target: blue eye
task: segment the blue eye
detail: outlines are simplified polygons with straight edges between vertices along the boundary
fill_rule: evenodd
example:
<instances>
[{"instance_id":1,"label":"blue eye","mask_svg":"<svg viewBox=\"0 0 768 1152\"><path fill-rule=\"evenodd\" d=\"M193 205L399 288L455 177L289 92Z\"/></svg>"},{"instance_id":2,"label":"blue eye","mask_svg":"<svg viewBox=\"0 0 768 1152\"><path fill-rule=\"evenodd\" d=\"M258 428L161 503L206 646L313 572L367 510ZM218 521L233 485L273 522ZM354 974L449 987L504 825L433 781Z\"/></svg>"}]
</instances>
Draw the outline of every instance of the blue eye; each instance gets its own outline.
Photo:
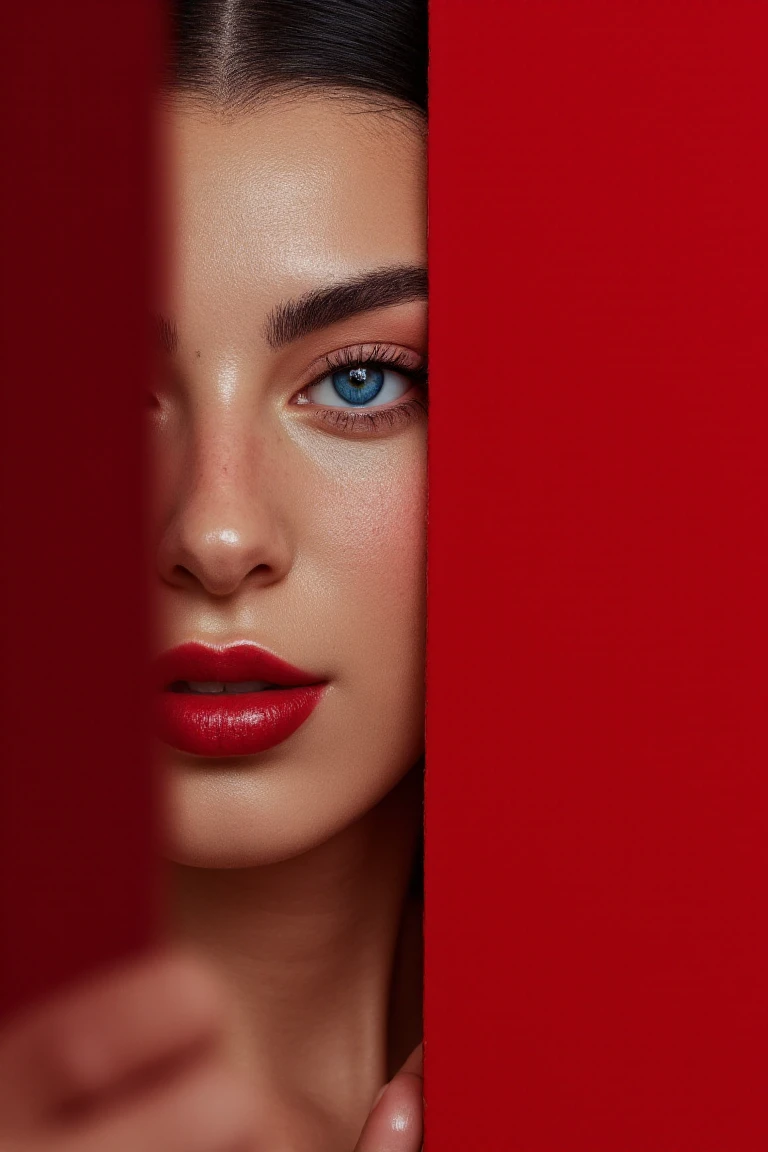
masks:
<instances>
[{"instance_id":1,"label":"blue eye","mask_svg":"<svg viewBox=\"0 0 768 1152\"><path fill-rule=\"evenodd\" d=\"M328 407L375 407L396 402L409 392L412 387L412 380L402 373L389 369L385 365L359 364L334 370L316 384L306 389L307 399L313 404Z\"/></svg>"},{"instance_id":2,"label":"blue eye","mask_svg":"<svg viewBox=\"0 0 768 1152\"><path fill-rule=\"evenodd\" d=\"M360 366L336 371L330 376L333 387L340 397L352 405L365 405L378 396L384 385L384 373L381 369L371 366Z\"/></svg>"}]
</instances>

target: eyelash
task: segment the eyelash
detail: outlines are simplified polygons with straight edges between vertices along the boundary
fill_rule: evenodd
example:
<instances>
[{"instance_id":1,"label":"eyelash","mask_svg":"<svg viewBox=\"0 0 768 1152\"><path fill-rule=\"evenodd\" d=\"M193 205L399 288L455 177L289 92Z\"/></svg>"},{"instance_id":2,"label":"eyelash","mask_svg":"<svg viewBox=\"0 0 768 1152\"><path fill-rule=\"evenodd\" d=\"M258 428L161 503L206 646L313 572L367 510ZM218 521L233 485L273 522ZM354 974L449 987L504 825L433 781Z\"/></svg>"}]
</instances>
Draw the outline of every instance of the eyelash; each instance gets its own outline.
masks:
<instances>
[{"instance_id":1,"label":"eyelash","mask_svg":"<svg viewBox=\"0 0 768 1152\"><path fill-rule=\"evenodd\" d=\"M407 401L367 412L360 410L337 408L317 408L315 415L330 427L344 433L360 432L365 433L374 433L384 430L386 425L390 430L410 424L420 412L424 414L427 410L427 405L423 397L414 397Z\"/></svg>"},{"instance_id":2,"label":"eyelash","mask_svg":"<svg viewBox=\"0 0 768 1152\"><path fill-rule=\"evenodd\" d=\"M343 348L324 358L324 370L302 388L298 396L300 397L331 374L344 368L369 367L397 368L401 374L420 386L421 394L399 403L368 410L324 407L320 405L314 405L313 418L319 419L335 430L344 433L374 434L386 428L390 430L407 425L428 408L426 392L428 377L427 364L413 365L413 355L386 345L376 344Z\"/></svg>"}]
</instances>

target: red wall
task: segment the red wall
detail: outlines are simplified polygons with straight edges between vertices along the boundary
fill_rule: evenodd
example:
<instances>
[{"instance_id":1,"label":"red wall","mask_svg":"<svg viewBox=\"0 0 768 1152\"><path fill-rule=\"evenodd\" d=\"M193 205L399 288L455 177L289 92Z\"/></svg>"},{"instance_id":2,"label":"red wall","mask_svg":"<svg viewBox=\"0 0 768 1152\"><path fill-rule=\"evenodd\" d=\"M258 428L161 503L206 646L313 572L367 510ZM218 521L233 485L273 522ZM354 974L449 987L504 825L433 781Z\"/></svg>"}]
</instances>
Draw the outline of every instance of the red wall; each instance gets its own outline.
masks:
<instances>
[{"instance_id":1,"label":"red wall","mask_svg":"<svg viewBox=\"0 0 768 1152\"><path fill-rule=\"evenodd\" d=\"M768 722L766 704L768 626L766 318L768 314L768 6L748 0L584 0L564 2L433 0L431 54L431 547L427 800L427 1152L509 1149L531 1152L763 1152L768 1146Z\"/></svg>"}]
</instances>

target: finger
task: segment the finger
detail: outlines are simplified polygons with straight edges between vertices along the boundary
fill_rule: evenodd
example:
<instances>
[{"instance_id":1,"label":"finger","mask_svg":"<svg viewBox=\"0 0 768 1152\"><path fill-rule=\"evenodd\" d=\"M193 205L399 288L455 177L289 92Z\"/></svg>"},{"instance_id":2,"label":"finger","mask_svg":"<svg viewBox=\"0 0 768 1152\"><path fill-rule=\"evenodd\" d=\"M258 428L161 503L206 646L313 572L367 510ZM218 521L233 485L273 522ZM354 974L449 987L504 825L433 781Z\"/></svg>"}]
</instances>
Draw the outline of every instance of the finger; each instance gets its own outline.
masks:
<instances>
[{"instance_id":1,"label":"finger","mask_svg":"<svg viewBox=\"0 0 768 1152\"><path fill-rule=\"evenodd\" d=\"M409 1074L417 1076L423 1082L423 1044L419 1044L410 1055L401 1069L401 1073Z\"/></svg>"},{"instance_id":2,"label":"finger","mask_svg":"<svg viewBox=\"0 0 768 1152\"><path fill-rule=\"evenodd\" d=\"M170 1082L135 1099L117 1104L97 1119L77 1126L56 1146L56 1152L255 1152L255 1119L249 1093L244 1086L219 1059L199 1063Z\"/></svg>"},{"instance_id":3,"label":"finger","mask_svg":"<svg viewBox=\"0 0 768 1152\"><path fill-rule=\"evenodd\" d=\"M204 968L187 956L154 956L105 975L36 1009L5 1030L0 1041L0 1116L3 1132L30 1124L74 1102L86 1101L112 1091L150 1065L161 1063L212 1041L219 1035L225 1011L217 985Z\"/></svg>"},{"instance_id":4,"label":"finger","mask_svg":"<svg viewBox=\"0 0 768 1152\"><path fill-rule=\"evenodd\" d=\"M420 1152L423 1139L423 1099L422 1048L420 1045L411 1055L402 1068L382 1091L373 1108L354 1152Z\"/></svg>"}]
</instances>

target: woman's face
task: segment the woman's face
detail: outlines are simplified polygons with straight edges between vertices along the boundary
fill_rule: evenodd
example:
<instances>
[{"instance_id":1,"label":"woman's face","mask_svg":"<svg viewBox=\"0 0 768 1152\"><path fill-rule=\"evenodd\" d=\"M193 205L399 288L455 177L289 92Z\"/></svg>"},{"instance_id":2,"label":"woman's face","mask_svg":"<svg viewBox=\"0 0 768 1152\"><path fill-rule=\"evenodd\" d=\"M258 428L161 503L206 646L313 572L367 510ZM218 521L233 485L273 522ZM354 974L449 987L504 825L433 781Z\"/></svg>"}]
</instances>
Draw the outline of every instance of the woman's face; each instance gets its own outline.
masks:
<instances>
[{"instance_id":1,"label":"woman's face","mask_svg":"<svg viewBox=\"0 0 768 1152\"><path fill-rule=\"evenodd\" d=\"M407 122L342 99L306 97L227 117L194 109L179 99L167 112L171 138L174 234L171 281L162 308L160 368L152 408L158 615L158 719L163 761L171 773L171 854L177 861L203 866L246 866L284 860L328 839L374 806L420 757L423 738L426 428L422 374L426 353L424 140Z\"/></svg>"}]
</instances>

